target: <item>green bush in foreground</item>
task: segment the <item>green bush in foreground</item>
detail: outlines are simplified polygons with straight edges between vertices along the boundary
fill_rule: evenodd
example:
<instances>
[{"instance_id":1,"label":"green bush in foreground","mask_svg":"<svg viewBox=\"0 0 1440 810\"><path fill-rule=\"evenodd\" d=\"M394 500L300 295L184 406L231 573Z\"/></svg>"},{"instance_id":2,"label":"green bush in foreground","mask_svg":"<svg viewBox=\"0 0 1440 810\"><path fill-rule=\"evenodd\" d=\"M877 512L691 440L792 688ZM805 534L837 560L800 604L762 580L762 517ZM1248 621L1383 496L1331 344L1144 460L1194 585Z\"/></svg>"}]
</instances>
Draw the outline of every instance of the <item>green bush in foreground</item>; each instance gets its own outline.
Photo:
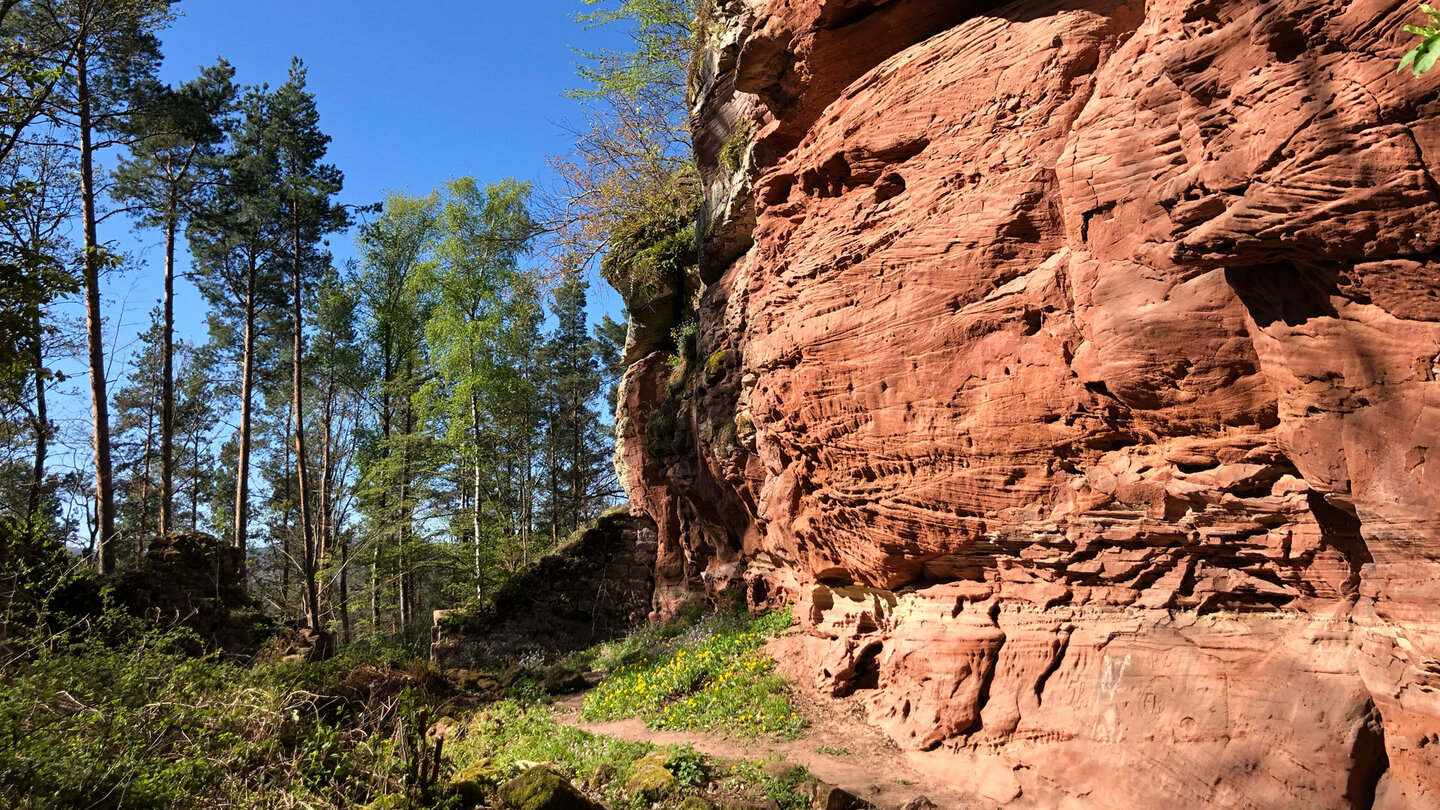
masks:
<instances>
[{"instance_id":1,"label":"green bush in foreground","mask_svg":"<svg viewBox=\"0 0 1440 810\"><path fill-rule=\"evenodd\" d=\"M291 806L321 808L356 806L379 794L404 787L405 753L398 744L399 700L392 693L368 702L335 698L346 675L362 670L372 682L387 679L398 685L412 676L405 669L365 664L347 656L321 664L277 663L247 668L192 654L196 641L192 634L172 632L144 635L131 647L115 649L98 643L71 646L8 666L0 679L0 808L193 808L201 796L207 808L269 808L284 800Z\"/></svg>"},{"instance_id":2,"label":"green bush in foreground","mask_svg":"<svg viewBox=\"0 0 1440 810\"><path fill-rule=\"evenodd\" d=\"M654 631L601 650L596 664L610 667L610 677L584 698L583 717L594 722L639 717L651 728L720 730L740 736L776 735L786 739L798 736L806 723L792 707L784 679L774 673L774 662L762 649L765 640L790 626L792 619L789 610L753 617L723 613L700 620L686 619L666 630Z\"/></svg>"}]
</instances>

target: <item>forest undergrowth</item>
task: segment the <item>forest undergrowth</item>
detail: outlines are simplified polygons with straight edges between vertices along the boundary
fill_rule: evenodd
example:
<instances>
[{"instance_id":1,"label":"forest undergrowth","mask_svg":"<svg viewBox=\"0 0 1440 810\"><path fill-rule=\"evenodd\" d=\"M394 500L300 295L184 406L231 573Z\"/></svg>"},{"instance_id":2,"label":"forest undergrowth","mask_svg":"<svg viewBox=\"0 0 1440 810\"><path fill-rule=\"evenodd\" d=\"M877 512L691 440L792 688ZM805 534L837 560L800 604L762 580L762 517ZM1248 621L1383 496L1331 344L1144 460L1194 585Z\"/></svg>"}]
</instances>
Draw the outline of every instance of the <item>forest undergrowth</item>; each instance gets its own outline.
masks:
<instances>
[{"instance_id":1,"label":"forest undergrowth","mask_svg":"<svg viewBox=\"0 0 1440 810\"><path fill-rule=\"evenodd\" d=\"M0 672L0 805L16 808L186 808L200 806L215 808L461 808L523 806L500 788L549 775L607 807L687 807L763 805L805 807L805 771L773 762L716 762L683 746L664 749L588 733L558 723L550 707L573 672L593 669L605 678L585 699L585 715L599 720L635 716L658 728L701 728L736 735L793 736L803 727L760 644L792 622L787 612L762 615L692 613L547 665L492 674L502 690L477 694L459 685L474 673L440 672L419 659L414 648L356 644L331 660L313 663L280 660L278 644L245 664L195 652L199 641L190 631L145 629L127 617L126 634L89 634L86 641L52 638Z\"/></svg>"}]
</instances>

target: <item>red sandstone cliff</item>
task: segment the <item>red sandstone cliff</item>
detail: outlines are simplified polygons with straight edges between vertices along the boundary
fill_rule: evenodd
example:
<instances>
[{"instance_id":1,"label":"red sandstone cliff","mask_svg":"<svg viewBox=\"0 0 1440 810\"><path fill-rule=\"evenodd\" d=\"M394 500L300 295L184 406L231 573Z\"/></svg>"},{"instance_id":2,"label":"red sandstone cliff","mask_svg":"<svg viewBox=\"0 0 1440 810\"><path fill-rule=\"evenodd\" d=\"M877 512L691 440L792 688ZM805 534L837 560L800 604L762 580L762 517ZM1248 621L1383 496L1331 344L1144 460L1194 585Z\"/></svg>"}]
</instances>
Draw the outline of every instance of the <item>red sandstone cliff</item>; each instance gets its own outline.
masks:
<instances>
[{"instance_id":1,"label":"red sandstone cliff","mask_svg":"<svg viewBox=\"0 0 1440 810\"><path fill-rule=\"evenodd\" d=\"M733 0L719 4L695 83L695 124L705 190L696 355L674 371L663 348L637 361L624 382L619 461L632 501L660 525L657 605L662 612L692 593L744 592L753 604L798 599L807 676L835 695L862 693L871 718L905 747L953 752L955 783L1010 807L1440 808L1440 458L1440 320L1440 188L1429 167L1440 159L1440 82L1394 75L1414 5L1396 0L1159 0L990 3L973 0ZM644 427L660 411L674 415L674 438Z\"/></svg>"}]
</instances>

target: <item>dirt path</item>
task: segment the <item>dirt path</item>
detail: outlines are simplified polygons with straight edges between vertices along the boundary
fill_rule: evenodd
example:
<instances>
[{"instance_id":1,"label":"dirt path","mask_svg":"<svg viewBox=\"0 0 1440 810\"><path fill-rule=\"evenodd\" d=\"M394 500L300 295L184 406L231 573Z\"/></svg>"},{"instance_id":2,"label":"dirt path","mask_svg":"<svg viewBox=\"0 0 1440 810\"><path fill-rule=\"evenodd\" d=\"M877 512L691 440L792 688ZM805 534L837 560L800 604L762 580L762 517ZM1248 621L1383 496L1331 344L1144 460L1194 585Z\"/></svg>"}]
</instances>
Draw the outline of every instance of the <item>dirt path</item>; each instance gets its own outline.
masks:
<instances>
[{"instance_id":1,"label":"dirt path","mask_svg":"<svg viewBox=\"0 0 1440 810\"><path fill-rule=\"evenodd\" d=\"M726 759L762 759L777 755L809 769L817 778L841 788L886 810L893 810L922 795L944 810L971 810L986 805L941 786L916 768L907 755L855 713L859 706L820 698L796 689L795 707L810 722L804 737L787 743L770 739L739 739L697 731L685 732L647 729L639 718L598 724L581 721L580 708L584 694L570 696L556 703L554 709L558 722L595 734L658 745L689 744L706 755Z\"/></svg>"}]
</instances>

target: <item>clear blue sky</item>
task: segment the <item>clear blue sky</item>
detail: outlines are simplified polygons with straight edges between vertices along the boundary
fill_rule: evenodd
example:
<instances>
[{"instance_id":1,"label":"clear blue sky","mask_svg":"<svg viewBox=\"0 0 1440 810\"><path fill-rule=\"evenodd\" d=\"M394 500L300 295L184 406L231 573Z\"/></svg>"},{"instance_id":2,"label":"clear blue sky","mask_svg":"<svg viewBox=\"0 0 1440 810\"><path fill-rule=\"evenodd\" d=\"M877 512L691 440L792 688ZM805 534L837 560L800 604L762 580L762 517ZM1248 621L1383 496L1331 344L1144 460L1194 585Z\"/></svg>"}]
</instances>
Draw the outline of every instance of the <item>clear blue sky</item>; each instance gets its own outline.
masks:
<instances>
[{"instance_id":1,"label":"clear blue sky","mask_svg":"<svg viewBox=\"0 0 1440 810\"><path fill-rule=\"evenodd\" d=\"M345 173L344 203L378 203L391 189L423 194L449 177L471 175L485 182L515 176L547 186L546 156L566 152L570 141L560 124L578 119L578 104L563 94L576 85L574 48L624 47L623 31L585 29L572 16L586 8L580 0L530 0L516 3L487 0L413 0L407 4L374 0L184 0L175 7L183 14L162 36L165 59L161 77L168 82L184 82L221 56L235 65L239 84L284 83L293 54L305 60L324 131L332 136L329 159ZM100 234L130 253L132 270L104 278L112 391L123 382L131 352L162 290L162 253L157 232L132 233L125 222L110 220ZM55 408L62 442L80 458L89 453L89 408L82 364L61 362L57 365L72 377ZM183 279L177 285L177 333L183 339L204 341L204 304L196 289ZM591 318L621 310L620 297L597 278L590 279ZM351 234L331 238L337 263L354 254ZM56 307L62 318L81 316L78 299Z\"/></svg>"},{"instance_id":2,"label":"clear blue sky","mask_svg":"<svg viewBox=\"0 0 1440 810\"><path fill-rule=\"evenodd\" d=\"M513 3L490 0L414 0L405 4L378 0L186 0L177 5L184 15L162 36L165 56L162 79L183 82L222 55L236 67L238 83L284 83L292 54L302 57L309 69L309 85L317 100L323 129L333 137L329 159L345 173L344 203L379 202L390 189L425 193L449 177L471 175L485 182L511 176L546 184L546 156L566 152L570 142L560 124L578 119L578 106L563 93L576 85L574 48L622 47L621 32L582 27L572 16L585 8L581 0L531 0ZM591 288L592 311L618 311L619 297L596 279ZM340 262L352 253L349 237L331 241Z\"/></svg>"}]
</instances>

